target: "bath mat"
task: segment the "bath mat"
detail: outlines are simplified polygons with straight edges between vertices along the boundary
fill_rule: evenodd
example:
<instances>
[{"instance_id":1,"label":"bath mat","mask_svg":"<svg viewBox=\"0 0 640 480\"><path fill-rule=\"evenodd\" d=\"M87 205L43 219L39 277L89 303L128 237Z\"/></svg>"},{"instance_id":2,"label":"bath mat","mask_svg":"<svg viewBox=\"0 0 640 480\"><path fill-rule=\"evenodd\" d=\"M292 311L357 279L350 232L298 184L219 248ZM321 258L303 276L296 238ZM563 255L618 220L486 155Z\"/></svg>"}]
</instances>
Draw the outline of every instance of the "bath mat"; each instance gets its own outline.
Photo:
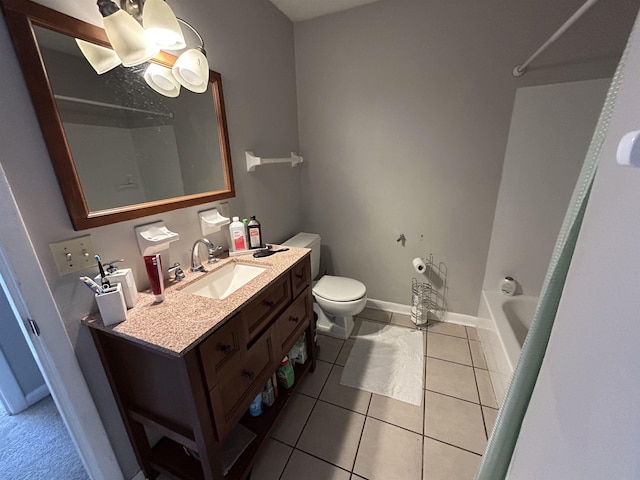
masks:
<instances>
[{"instance_id":1,"label":"bath mat","mask_svg":"<svg viewBox=\"0 0 640 480\"><path fill-rule=\"evenodd\" d=\"M363 321L358 332L354 345L344 367L341 384L389 397L418 406L422 406L423 396L424 352L424 339L422 331L375 322Z\"/></svg>"}]
</instances>

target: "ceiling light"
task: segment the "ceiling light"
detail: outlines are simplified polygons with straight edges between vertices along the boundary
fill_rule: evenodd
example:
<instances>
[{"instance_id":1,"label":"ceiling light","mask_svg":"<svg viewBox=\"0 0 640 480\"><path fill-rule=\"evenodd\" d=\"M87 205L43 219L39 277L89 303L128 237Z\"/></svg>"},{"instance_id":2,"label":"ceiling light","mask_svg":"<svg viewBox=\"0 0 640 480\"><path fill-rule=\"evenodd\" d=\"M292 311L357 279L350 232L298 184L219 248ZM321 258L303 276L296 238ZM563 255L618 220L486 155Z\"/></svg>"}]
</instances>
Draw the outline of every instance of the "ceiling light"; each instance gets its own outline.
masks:
<instances>
[{"instance_id":1,"label":"ceiling light","mask_svg":"<svg viewBox=\"0 0 640 480\"><path fill-rule=\"evenodd\" d=\"M169 5L163 0L146 0L144 4L142 18L143 26L145 30L150 36L153 41L163 50L180 50L186 47L186 43L177 19Z\"/></svg>"},{"instance_id":2,"label":"ceiling light","mask_svg":"<svg viewBox=\"0 0 640 480\"><path fill-rule=\"evenodd\" d=\"M147 61L159 53L159 49L157 45L150 41L145 31L139 23L131 16L120 8L110 0L97 0L99 10L103 17L103 21L106 34L115 52L122 61L122 64L127 67L138 65Z\"/></svg>"},{"instance_id":3,"label":"ceiling light","mask_svg":"<svg viewBox=\"0 0 640 480\"><path fill-rule=\"evenodd\" d=\"M111 70L121 64L121 60L113 50L102 46L79 39L75 39L79 48L87 60L98 74L102 74Z\"/></svg>"},{"instance_id":4,"label":"ceiling light","mask_svg":"<svg viewBox=\"0 0 640 480\"><path fill-rule=\"evenodd\" d=\"M189 49L179 56L172 69L173 74L179 83L187 89L196 93L202 93L207 90L209 77L209 67L204 51L201 47L196 49Z\"/></svg>"}]
</instances>

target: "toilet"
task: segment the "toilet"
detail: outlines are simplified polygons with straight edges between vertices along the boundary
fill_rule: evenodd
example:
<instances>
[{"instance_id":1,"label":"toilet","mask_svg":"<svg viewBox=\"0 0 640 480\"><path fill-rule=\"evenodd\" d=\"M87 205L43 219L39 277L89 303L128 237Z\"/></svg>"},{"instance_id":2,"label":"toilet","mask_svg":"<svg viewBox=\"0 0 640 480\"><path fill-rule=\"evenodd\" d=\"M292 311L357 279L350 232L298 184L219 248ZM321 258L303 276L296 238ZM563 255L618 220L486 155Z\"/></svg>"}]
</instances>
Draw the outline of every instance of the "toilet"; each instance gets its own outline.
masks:
<instances>
[{"instance_id":1,"label":"toilet","mask_svg":"<svg viewBox=\"0 0 640 480\"><path fill-rule=\"evenodd\" d=\"M349 338L354 326L353 316L359 314L365 307L367 299L366 294L366 286L359 281L350 278L327 275L323 276L316 281L319 274L321 239L318 234L301 232L283 243L284 246L311 248L311 273L313 282L312 293L315 301L313 308L318 317L316 328L319 333L343 339Z\"/></svg>"}]
</instances>

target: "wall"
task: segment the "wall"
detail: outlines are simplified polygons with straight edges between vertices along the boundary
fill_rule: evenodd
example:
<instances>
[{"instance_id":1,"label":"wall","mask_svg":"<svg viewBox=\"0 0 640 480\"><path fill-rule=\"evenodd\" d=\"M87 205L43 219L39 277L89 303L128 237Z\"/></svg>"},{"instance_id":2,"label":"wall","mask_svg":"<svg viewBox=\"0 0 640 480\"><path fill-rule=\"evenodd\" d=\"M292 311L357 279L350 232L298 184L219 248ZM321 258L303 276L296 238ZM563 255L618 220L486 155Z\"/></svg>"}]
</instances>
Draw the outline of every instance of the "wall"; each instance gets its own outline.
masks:
<instances>
[{"instance_id":1,"label":"wall","mask_svg":"<svg viewBox=\"0 0 640 480\"><path fill-rule=\"evenodd\" d=\"M507 144L483 285L483 289L498 290L501 278L512 276L519 282L519 293L538 296L546 273L551 254L601 110L610 80L605 79L521 88L517 90Z\"/></svg>"},{"instance_id":2,"label":"wall","mask_svg":"<svg viewBox=\"0 0 640 480\"><path fill-rule=\"evenodd\" d=\"M250 174L246 172L244 150L251 150L262 155L283 155L298 149L293 40L293 25L271 3L253 0L214 1L198 0L171 4L177 15L193 23L204 37L211 68L222 74L237 195L230 203L232 214L257 215L263 225L266 242L295 233L301 221L299 170L278 167ZM61 316L125 476L130 478L138 468L89 333L79 324L80 318L95 307L91 292L77 281L78 274L59 277L48 247L48 243L91 233L95 248L105 258L126 258L126 265L134 268L139 289L148 284L134 235L133 226L160 219L164 220L169 228L180 233L180 241L172 244L167 261L178 261L187 266L192 242L200 236L196 213L211 204L80 232L73 232L5 24L3 19L0 23L0 85L3 119L0 123L0 142L3 146L2 166L10 183L56 303ZM78 17L96 20L96 9L93 1L67 2L53 1L43 3ZM217 242L224 242L224 236L210 237Z\"/></svg>"},{"instance_id":3,"label":"wall","mask_svg":"<svg viewBox=\"0 0 640 480\"><path fill-rule=\"evenodd\" d=\"M611 76L632 20L611 20L612 12L636 12L629 2L598 4L519 80L510 75L514 65L522 62L583 3L579 1L557 2L486 2L403 0L385 0L295 25L300 147L306 164L302 175L306 230L320 233L323 240L323 267L337 274L351 276L366 283L369 298L408 304L411 278L416 276L409 260L432 253L449 266L449 310L474 315L479 302L514 97L517 87ZM408 239L404 249L396 240L402 231ZM593 33L606 31L606 41Z\"/></svg>"},{"instance_id":4,"label":"wall","mask_svg":"<svg viewBox=\"0 0 640 480\"><path fill-rule=\"evenodd\" d=\"M640 417L638 413L640 354L637 343L640 336L638 281L640 262L638 239L640 235L640 170L618 166L615 158L618 141L626 132L639 129L640 113L637 107L640 96L640 41L637 24L616 105L600 156L599 165L546 354L518 442L509 477L518 480L547 478L586 479L640 479L640 459L637 448L640 443Z\"/></svg>"}]
</instances>

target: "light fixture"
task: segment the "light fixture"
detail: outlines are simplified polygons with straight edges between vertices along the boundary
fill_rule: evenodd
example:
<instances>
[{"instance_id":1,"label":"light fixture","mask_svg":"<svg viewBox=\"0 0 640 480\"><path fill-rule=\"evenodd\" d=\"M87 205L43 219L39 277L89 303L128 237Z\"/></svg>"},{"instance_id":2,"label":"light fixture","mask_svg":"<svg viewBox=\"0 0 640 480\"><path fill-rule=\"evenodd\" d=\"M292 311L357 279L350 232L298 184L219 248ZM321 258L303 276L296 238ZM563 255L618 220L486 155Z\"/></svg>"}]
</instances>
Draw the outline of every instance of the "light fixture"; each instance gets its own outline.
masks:
<instances>
[{"instance_id":1,"label":"light fixture","mask_svg":"<svg viewBox=\"0 0 640 480\"><path fill-rule=\"evenodd\" d=\"M142 25L153 41L163 50L180 50L186 48L186 43L176 17L169 5L163 0L146 0L144 4L142 16Z\"/></svg>"},{"instance_id":2,"label":"light fixture","mask_svg":"<svg viewBox=\"0 0 640 480\"><path fill-rule=\"evenodd\" d=\"M209 67L202 37L194 27L182 19L176 17L168 4L163 0L120 0L120 8L111 0L97 0L99 10L103 17L105 31L115 53L126 67L138 65L149 60L161 50L178 50L186 48L186 44L180 24L185 25L196 35L200 43L199 47L187 49L177 59L171 69L151 63L144 73L145 80L150 87L160 94L173 98L179 94L180 85L196 93L202 93L207 90L209 82ZM93 66L94 64L84 51L85 56Z\"/></svg>"},{"instance_id":3,"label":"light fixture","mask_svg":"<svg viewBox=\"0 0 640 480\"><path fill-rule=\"evenodd\" d=\"M147 61L159 53L159 47L148 38L147 34L140 24L130 15L121 9L112 0L98 0L97 2L100 13L103 17L103 21L106 34L115 52L122 61L122 64L127 67L141 64Z\"/></svg>"},{"instance_id":4,"label":"light fixture","mask_svg":"<svg viewBox=\"0 0 640 480\"><path fill-rule=\"evenodd\" d=\"M87 60L98 74L103 74L121 64L121 60L113 50L108 48L79 39L75 39L79 48Z\"/></svg>"},{"instance_id":5,"label":"light fixture","mask_svg":"<svg viewBox=\"0 0 640 480\"><path fill-rule=\"evenodd\" d=\"M169 68L155 63L150 63L144 74L144 78L146 82L152 89L161 94L168 97L178 97L180 90L180 85Z\"/></svg>"}]
</instances>

